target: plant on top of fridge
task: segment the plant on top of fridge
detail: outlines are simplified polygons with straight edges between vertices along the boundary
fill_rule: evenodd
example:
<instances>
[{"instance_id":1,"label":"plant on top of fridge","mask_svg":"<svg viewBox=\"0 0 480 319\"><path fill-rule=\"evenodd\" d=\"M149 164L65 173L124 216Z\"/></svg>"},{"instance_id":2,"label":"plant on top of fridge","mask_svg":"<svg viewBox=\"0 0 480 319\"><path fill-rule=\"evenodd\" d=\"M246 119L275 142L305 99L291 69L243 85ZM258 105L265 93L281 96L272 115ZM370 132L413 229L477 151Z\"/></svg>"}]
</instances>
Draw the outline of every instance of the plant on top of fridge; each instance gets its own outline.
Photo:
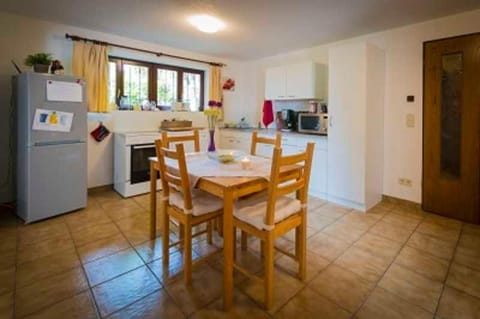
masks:
<instances>
[{"instance_id":1,"label":"plant on top of fridge","mask_svg":"<svg viewBox=\"0 0 480 319\"><path fill-rule=\"evenodd\" d=\"M52 54L48 53L35 53L37 54L28 55L26 59L25 60L25 65L29 66L33 66L37 64L46 65L50 65L52 61Z\"/></svg>"}]
</instances>

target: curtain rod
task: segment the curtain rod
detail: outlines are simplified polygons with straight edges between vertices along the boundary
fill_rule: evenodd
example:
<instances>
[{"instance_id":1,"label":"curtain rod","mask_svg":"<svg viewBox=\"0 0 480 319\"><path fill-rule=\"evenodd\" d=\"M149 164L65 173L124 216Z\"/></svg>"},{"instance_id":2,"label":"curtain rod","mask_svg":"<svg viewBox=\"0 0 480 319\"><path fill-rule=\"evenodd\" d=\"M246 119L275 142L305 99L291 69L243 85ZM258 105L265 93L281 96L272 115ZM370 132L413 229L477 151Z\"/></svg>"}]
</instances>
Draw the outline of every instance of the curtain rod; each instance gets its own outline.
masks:
<instances>
[{"instance_id":1,"label":"curtain rod","mask_svg":"<svg viewBox=\"0 0 480 319\"><path fill-rule=\"evenodd\" d=\"M156 55L157 57L161 57L161 56L178 59L207 64L214 66L218 66L222 67L227 65L226 64L201 60L185 57L169 54L161 52L157 52L149 50L122 45L93 39L86 38L75 35L71 35L66 33L64 37L73 41L85 41L92 42L98 44L117 47L120 48L137 51L150 54Z\"/></svg>"}]
</instances>

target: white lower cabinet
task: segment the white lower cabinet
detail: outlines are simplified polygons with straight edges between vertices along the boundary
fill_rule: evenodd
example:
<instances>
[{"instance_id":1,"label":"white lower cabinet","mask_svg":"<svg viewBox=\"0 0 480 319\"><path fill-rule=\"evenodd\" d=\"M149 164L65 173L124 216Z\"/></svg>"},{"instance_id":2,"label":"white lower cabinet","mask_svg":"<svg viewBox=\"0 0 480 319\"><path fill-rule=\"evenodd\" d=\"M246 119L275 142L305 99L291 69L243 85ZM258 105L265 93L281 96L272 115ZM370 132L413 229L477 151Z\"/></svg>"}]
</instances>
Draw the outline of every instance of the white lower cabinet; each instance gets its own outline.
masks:
<instances>
[{"instance_id":1,"label":"white lower cabinet","mask_svg":"<svg viewBox=\"0 0 480 319\"><path fill-rule=\"evenodd\" d=\"M250 152L251 134L252 133L238 131L240 132L222 130L220 133L220 148L225 149L231 149L240 150L248 153Z\"/></svg>"},{"instance_id":2,"label":"white lower cabinet","mask_svg":"<svg viewBox=\"0 0 480 319\"><path fill-rule=\"evenodd\" d=\"M256 150L256 154L260 156L265 157L271 158L273 156L273 152L274 148L273 145L263 144L257 144Z\"/></svg>"},{"instance_id":3,"label":"white lower cabinet","mask_svg":"<svg viewBox=\"0 0 480 319\"><path fill-rule=\"evenodd\" d=\"M319 197L326 198L327 194L327 178L328 174L327 169L327 150L316 149L314 153L313 159L311 176L310 185L310 193L315 196Z\"/></svg>"},{"instance_id":4,"label":"white lower cabinet","mask_svg":"<svg viewBox=\"0 0 480 319\"><path fill-rule=\"evenodd\" d=\"M327 167L328 147L327 136L306 135L302 134L291 133L282 135L282 155L289 155L305 151L308 142L314 142L315 144L310 181L309 194L316 197L327 199L327 182L328 172ZM250 153L251 136L252 132L246 132L223 129L220 134L220 148L227 149L234 149L241 150L247 153ZM272 157L273 153L273 146L269 145L257 144L257 154L266 157ZM259 135L274 137L275 132L273 131L266 133L260 131Z\"/></svg>"}]
</instances>

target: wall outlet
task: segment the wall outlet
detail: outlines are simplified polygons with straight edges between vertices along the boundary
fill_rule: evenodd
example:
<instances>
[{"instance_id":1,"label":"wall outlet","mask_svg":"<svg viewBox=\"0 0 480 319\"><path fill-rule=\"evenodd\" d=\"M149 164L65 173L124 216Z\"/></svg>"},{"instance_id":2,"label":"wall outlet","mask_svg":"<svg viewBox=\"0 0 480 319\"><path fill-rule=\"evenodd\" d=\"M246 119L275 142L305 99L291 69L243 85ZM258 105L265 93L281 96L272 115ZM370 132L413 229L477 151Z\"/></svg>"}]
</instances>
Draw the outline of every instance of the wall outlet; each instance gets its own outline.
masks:
<instances>
[{"instance_id":1,"label":"wall outlet","mask_svg":"<svg viewBox=\"0 0 480 319\"><path fill-rule=\"evenodd\" d=\"M398 177L398 183L403 186L411 187L412 185L412 180L407 178L400 177L399 179Z\"/></svg>"}]
</instances>

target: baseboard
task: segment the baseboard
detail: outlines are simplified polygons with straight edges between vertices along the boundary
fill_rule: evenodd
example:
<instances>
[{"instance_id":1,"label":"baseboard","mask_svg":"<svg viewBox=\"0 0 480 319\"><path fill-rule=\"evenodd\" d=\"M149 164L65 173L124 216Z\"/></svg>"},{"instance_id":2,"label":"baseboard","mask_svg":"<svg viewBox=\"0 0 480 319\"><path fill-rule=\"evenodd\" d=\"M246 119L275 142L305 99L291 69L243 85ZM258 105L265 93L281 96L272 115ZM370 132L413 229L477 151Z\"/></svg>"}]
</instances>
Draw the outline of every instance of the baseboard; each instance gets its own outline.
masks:
<instances>
[{"instance_id":1,"label":"baseboard","mask_svg":"<svg viewBox=\"0 0 480 319\"><path fill-rule=\"evenodd\" d=\"M344 199L344 198L337 197L329 194L327 198L326 197L327 200L336 204L344 206L357 210L364 212L366 211L366 209L365 204L363 204L356 202Z\"/></svg>"},{"instance_id":2,"label":"baseboard","mask_svg":"<svg viewBox=\"0 0 480 319\"><path fill-rule=\"evenodd\" d=\"M406 207L419 208L421 208L421 203L419 203L403 199L402 199L387 195L382 195L382 201L393 203L399 205Z\"/></svg>"},{"instance_id":3,"label":"baseboard","mask_svg":"<svg viewBox=\"0 0 480 319\"><path fill-rule=\"evenodd\" d=\"M89 188L88 189L88 194L92 194L102 192L113 190L113 184L109 184L107 185L100 186Z\"/></svg>"},{"instance_id":4,"label":"baseboard","mask_svg":"<svg viewBox=\"0 0 480 319\"><path fill-rule=\"evenodd\" d=\"M325 193L310 191L309 194L309 196L311 196L325 200L328 200L328 195Z\"/></svg>"}]
</instances>

